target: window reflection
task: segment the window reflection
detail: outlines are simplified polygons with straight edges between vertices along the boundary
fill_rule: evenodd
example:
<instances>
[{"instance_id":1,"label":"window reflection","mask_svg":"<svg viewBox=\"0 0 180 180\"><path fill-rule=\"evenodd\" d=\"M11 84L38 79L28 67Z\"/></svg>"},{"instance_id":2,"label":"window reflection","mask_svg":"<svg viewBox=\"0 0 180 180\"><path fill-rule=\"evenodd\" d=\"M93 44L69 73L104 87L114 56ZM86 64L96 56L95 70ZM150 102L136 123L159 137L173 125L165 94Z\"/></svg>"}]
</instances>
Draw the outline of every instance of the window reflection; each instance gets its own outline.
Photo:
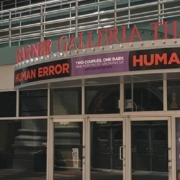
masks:
<instances>
[{"instance_id":1,"label":"window reflection","mask_svg":"<svg viewBox=\"0 0 180 180\"><path fill-rule=\"evenodd\" d=\"M168 110L179 110L180 108L180 94L179 96L180 88L180 81L178 80L168 80L167 83L167 102Z\"/></svg>"},{"instance_id":2,"label":"window reflection","mask_svg":"<svg viewBox=\"0 0 180 180\"><path fill-rule=\"evenodd\" d=\"M46 148L47 130L46 132L47 126L47 121L45 120L0 120L0 130L1 134L0 139L0 179L4 179L12 180L19 179L28 180L29 178L36 179L41 178L39 179L46 180Z\"/></svg>"},{"instance_id":3,"label":"window reflection","mask_svg":"<svg viewBox=\"0 0 180 180\"><path fill-rule=\"evenodd\" d=\"M147 82L139 83L125 84L125 91L124 89L125 95L125 100L124 105L125 103L124 111L158 111L163 110L163 83L162 81L158 81L156 82Z\"/></svg>"},{"instance_id":4,"label":"window reflection","mask_svg":"<svg viewBox=\"0 0 180 180\"><path fill-rule=\"evenodd\" d=\"M16 115L16 91L12 91L14 92L0 92L0 117L15 117Z\"/></svg>"},{"instance_id":5,"label":"window reflection","mask_svg":"<svg viewBox=\"0 0 180 180\"><path fill-rule=\"evenodd\" d=\"M47 90L30 90L26 91L20 91L19 94L19 111L20 116L46 116L47 114Z\"/></svg>"},{"instance_id":6,"label":"window reflection","mask_svg":"<svg viewBox=\"0 0 180 180\"><path fill-rule=\"evenodd\" d=\"M86 87L85 92L85 97L86 103L85 101L86 109L86 113L89 114L104 114L119 113L118 100L120 99L119 92L119 85L113 85L109 86L102 86Z\"/></svg>"},{"instance_id":7,"label":"window reflection","mask_svg":"<svg viewBox=\"0 0 180 180\"><path fill-rule=\"evenodd\" d=\"M70 115L81 114L81 88L62 88L60 89L55 89L51 90L51 115Z\"/></svg>"}]
</instances>

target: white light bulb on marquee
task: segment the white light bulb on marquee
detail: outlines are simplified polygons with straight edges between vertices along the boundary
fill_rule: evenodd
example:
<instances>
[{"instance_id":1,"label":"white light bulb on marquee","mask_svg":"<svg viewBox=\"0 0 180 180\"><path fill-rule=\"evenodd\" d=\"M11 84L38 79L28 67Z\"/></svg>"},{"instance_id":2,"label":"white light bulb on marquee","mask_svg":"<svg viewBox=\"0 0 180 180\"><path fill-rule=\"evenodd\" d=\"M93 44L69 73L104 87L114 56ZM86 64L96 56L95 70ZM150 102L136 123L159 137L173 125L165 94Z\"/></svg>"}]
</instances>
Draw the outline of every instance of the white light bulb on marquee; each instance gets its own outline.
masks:
<instances>
[{"instance_id":1,"label":"white light bulb on marquee","mask_svg":"<svg viewBox=\"0 0 180 180\"><path fill-rule=\"evenodd\" d=\"M123 46L124 45L120 44L120 48L123 48Z\"/></svg>"},{"instance_id":2,"label":"white light bulb on marquee","mask_svg":"<svg viewBox=\"0 0 180 180\"><path fill-rule=\"evenodd\" d=\"M152 41L152 45L154 45L154 41Z\"/></svg>"},{"instance_id":3,"label":"white light bulb on marquee","mask_svg":"<svg viewBox=\"0 0 180 180\"><path fill-rule=\"evenodd\" d=\"M101 50L104 50L104 47L101 47Z\"/></svg>"},{"instance_id":4,"label":"white light bulb on marquee","mask_svg":"<svg viewBox=\"0 0 180 180\"><path fill-rule=\"evenodd\" d=\"M30 62L33 62L35 60L31 59Z\"/></svg>"},{"instance_id":5,"label":"white light bulb on marquee","mask_svg":"<svg viewBox=\"0 0 180 180\"><path fill-rule=\"evenodd\" d=\"M92 51L95 51L94 47L93 49L92 47Z\"/></svg>"},{"instance_id":6,"label":"white light bulb on marquee","mask_svg":"<svg viewBox=\"0 0 180 180\"><path fill-rule=\"evenodd\" d=\"M131 42L130 46L133 47L133 44Z\"/></svg>"},{"instance_id":7,"label":"white light bulb on marquee","mask_svg":"<svg viewBox=\"0 0 180 180\"><path fill-rule=\"evenodd\" d=\"M56 57L58 56L54 53L53 56Z\"/></svg>"},{"instance_id":8,"label":"white light bulb on marquee","mask_svg":"<svg viewBox=\"0 0 180 180\"><path fill-rule=\"evenodd\" d=\"M84 49L83 48L83 52L86 52L88 50Z\"/></svg>"}]
</instances>

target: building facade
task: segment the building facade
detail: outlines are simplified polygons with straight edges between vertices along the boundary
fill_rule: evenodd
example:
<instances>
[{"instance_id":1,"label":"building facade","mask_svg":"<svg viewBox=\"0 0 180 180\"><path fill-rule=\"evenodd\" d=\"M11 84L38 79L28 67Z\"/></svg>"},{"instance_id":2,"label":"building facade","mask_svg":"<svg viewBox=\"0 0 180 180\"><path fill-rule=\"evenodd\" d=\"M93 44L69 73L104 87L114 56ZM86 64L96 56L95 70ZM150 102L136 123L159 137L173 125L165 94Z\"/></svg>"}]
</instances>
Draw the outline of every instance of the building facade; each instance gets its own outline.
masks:
<instances>
[{"instance_id":1,"label":"building facade","mask_svg":"<svg viewBox=\"0 0 180 180\"><path fill-rule=\"evenodd\" d=\"M72 1L60 0L39 2L29 1L25 4L20 5L20 1L15 2L15 7L10 3L9 8L5 7L6 1L1 2L0 49L1 56L0 63L0 163L0 179L21 179L25 180L32 179L56 180L60 179L73 180L94 180L98 179L117 180L140 180L145 179L180 180L180 174L180 97L179 93L180 87L179 73L180 67L180 29L179 14L180 2L175 0L121 0L76 0Z\"/></svg>"}]
</instances>

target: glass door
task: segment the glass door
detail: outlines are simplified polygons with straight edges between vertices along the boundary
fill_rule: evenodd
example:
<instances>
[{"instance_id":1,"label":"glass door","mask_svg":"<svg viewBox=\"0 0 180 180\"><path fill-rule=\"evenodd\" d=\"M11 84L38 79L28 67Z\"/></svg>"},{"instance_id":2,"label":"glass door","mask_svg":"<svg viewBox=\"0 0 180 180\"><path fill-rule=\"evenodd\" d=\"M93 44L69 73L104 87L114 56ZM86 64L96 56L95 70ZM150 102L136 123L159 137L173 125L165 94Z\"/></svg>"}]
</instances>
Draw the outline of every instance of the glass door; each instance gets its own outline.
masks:
<instances>
[{"instance_id":1,"label":"glass door","mask_svg":"<svg viewBox=\"0 0 180 180\"><path fill-rule=\"evenodd\" d=\"M90 118L90 123L91 153L91 180L100 179L104 179L115 180L117 179L122 180L124 175L125 167L125 132L123 131L125 126L125 122L123 118L101 117L94 117Z\"/></svg>"},{"instance_id":2,"label":"glass door","mask_svg":"<svg viewBox=\"0 0 180 180\"><path fill-rule=\"evenodd\" d=\"M171 161L171 123L170 119L166 118L152 117L151 118L147 117L144 118L141 117L137 118L130 118L131 124L131 136L130 134L131 140L130 144L131 148L131 164L132 180L137 180L146 179L153 180L155 179L168 180L171 175L170 165Z\"/></svg>"},{"instance_id":3,"label":"glass door","mask_svg":"<svg viewBox=\"0 0 180 180\"><path fill-rule=\"evenodd\" d=\"M53 157L54 173L53 178L54 176L54 180L64 180L62 179L71 180L83 180L84 164L84 153L83 149L85 141L83 135L85 130L82 130L85 128L83 119L54 119L53 122L54 127L53 136L53 147L54 153Z\"/></svg>"}]
</instances>

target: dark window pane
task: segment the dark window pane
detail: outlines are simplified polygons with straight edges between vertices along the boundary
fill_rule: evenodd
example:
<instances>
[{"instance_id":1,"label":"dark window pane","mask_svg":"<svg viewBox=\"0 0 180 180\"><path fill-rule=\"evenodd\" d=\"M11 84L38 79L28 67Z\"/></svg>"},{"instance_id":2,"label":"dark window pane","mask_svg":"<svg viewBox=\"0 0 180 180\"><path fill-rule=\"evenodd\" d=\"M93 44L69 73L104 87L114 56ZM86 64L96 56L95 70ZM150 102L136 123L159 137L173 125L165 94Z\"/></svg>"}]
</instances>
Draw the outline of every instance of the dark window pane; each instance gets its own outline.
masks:
<instances>
[{"instance_id":1,"label":"dark window pane","mask_svg":"<svg viewBox=\"0 0 180 180\"><path fill-rule=\"evenodd\" d=\"M179 95L180 89L180 81L178 80L171 80L167 81L167 102L168 110L180 110L180 93Z\"/></svg>"},{"instance_id":2,"label":"dark window pane","mask_svg":"<svg viewBox=\"0 0 180 180\"><path fill-rule=\"evenodd\" d=\"M115 113L119 113L118 102L119 98L120 100L119 93L119 85L114 85L110 86L100 86L90 87L86 87L85 92L85 100L86 110L86 114L101 114L105 113L108 114Z\"/></svg>"},{"instance_id":3,"label":"dark window pane","mask_svg":"<svg viewBox=\"0 0 180 180\"><path fill-rule=\"evenodd\" d=\"M19 104L19 108L20 112L19 111L20 116L46 116L47 114L47 90L34 90L30 91L21 91L19 96L20 96Z\"/></svg>"},{"instance_id":4,"label":"dark window pane","mask_svg":"<svg viewBox=\"0 0 180 180\"><path fill-rule=\"evenodd\" d=\"M51 92L51 115L72 115L81 114L81 88L69 88L67 89L53 89Z\"/></svg>"},{"instance_id":5,"label":"dark window pane","mask_svg":"<svg viewBox=\"0 0 180 180\"><path fill-rule=\"evenodd\" d=\"M125 99L124 106L125 104L124 110L127 111L159 111L163 110L163 82L161 81L158 81L154 82L145 82L141 83L125 84L125 91L124 89L125 95Z\"/></svg>"},{"instance_id":6,"label":"dark window pane","mask_svg":"<svg viewBox=\"0 0 180 180\"><path fill-rule=\"evenodd\" d=\"M16 92L14 91L12 92L1 92L0 95L0 117L15 117L16 115Z\"/></svg>"},{"instance_id":7,"label":"dark window pane","mask_svg":"<svg viewBox=\"0 0 180 180\"><path fill-rule=\"evenodd\" d=\"M47 120L20 120L16 121L12 120L0 120L0 130L1 134L0 139L0 179L5 180L15 180L20 179L24 180L33 179L37 179L46 180L46 154L47 132Z\"/></svg>"}]
</instances>

